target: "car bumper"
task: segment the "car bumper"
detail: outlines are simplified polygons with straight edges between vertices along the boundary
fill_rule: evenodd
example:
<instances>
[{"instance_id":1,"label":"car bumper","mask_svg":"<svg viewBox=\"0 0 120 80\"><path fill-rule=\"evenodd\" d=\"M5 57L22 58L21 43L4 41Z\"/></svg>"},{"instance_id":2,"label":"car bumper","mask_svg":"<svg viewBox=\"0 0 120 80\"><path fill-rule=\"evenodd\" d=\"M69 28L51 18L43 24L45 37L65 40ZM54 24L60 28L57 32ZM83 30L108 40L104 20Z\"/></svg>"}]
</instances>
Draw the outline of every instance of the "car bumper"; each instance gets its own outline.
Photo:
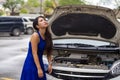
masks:
<instances>
[{"instance_id":1,"label":"car bumper","mask_svg":"<svg viewBox=\"0 0 120 80\"><path fill-rule=\"evenodd\" d=\"M71 78L84 79L91 79L89 78L94 79L103 79L105 76L109 71L110 70L96 69L87 69L75 68L65 67L53 66L53 71L52 75L58 78Z\"/></svg>"}]
</instances>

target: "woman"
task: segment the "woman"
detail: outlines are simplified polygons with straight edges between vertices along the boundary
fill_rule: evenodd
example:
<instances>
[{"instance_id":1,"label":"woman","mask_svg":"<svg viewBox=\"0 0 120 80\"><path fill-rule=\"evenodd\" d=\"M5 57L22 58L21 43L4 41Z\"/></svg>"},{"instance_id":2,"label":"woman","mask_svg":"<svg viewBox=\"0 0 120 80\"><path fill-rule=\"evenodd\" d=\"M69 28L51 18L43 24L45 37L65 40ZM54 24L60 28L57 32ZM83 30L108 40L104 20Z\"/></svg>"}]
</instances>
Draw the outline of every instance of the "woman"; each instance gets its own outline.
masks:
<instances>
[{"instance_id":1,"label":"woman","mask_svg":"<svg viewBox=\"0 0 120 80\"><path fill-rule=\"evenodd\" d=\"M52 66L51 62L52 60L51 56L52 48L52 39L50 34L48 30L48 24L44 17L42 16L40 16L36 18L33 23L33 26L36 31L36 32L33 33L30 40L29 45L28 53L24 64L21 76L21 79L19 80L46 80L46 76L45 72L44 65L42 58L43 53L45 52L47 54L47 58L49 63L48 68L48 72L51 73L52 71Z\"/></svg>"}]
</instances>

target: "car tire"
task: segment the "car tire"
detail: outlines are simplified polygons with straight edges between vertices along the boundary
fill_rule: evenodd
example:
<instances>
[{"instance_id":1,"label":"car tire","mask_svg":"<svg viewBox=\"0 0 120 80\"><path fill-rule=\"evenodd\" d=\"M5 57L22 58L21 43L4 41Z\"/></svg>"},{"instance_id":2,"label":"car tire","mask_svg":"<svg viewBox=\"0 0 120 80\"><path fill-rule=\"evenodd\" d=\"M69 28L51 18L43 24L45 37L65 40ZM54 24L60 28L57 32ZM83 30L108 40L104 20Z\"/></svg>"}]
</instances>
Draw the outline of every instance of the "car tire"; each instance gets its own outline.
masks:
<instances>
[{"instance_id":1,"label":"car tire","mask_svg":"<svg viewBox=\"0 0 120 80\"><path fill-rule=\"evenodd\" d=\"M18 28L14 28L12 31L11 35L14 36L19 36L21 34L21 30Z\"/></svg>"},{"instance_id":2,"label":"car tire","mask_svg":"<svg viewBox=\"0 0 120 80\"><path fill-rule=\"evenodd\" d=\"M27 27L26 34L32 34L34 32L33 28L29 27L28 29Z\"/></svg>"}]
</instances>

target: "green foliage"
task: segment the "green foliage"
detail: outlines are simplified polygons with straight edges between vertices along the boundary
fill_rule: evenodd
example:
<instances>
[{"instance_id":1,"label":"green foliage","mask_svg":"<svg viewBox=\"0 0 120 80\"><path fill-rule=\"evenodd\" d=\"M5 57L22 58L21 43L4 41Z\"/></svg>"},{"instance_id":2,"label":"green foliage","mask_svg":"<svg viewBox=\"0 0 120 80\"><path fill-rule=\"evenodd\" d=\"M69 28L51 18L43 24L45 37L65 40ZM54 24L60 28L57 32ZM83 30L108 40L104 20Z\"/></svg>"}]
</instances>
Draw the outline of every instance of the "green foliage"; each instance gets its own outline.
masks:
<instances>
[{"instance_id":1,"label":"green foliage","mask_svg":"<svg viewBox=\"0 0 120 80\"><path fill-rule=\"evenodd\" d=\"M45 0L44 5L45 9L47 6L49 8L53 8L53 5L51 1L49 0Z\"/></svg>"},{"instance_id":2,"label":"green foliage","mask_svg":"<svg viewBox=\"0 0 120 80\"><path fill-rule=\"evenodd\" d=\"M34 10L37 10L35 9L40 7L40 0L27 0L27 1L23 6L22 4L21 13L34 13ZM23 8L24 8L24 9L23 10Z\"/></svg>"},{"instance_id":3,"label":"green foliage","mask_svg":"<svg viewBox=\"0 0 120 80\"><path fill-rule=\"evenodd\" d=\"M23 4L24 4L24 0L6 0L6 1L3 5L4 8L8 8L11 12L11 13L15 13L15 10L19 10L22 3ZM18 7L18 5L19 5L19 6Z\"/></svg>"},{"instance_id":4,"label":"green foliage","mask_svg":"<svg viewBox=\"0 0 120 80\"><path fill-rule=\"evenodd\" d=\"M28 10L25 8L23 8L19 11L22 13L28 13Z\"/></svg>"},{"instance_id":5,"label":"green foliage","mask_svg":"<svg viewBox=\"0 0 120 80\"><path fill-rule=\"evenodd\" d=\"M4 14L4 11L2 10L0 10L0 16Z\"/></svg>"},{"instance_id":6,"label":"green foliage","mask_svg":"<svg viewBox=\"0 0 120 80\"><path fill-rule=\"evenodd\" d=\"M77 5L81 4L85 4L85 0L45 0L44 3L44 10L45 14L49 14L53 12L55 8L59 5L59 6L70 5L76 5L77 3Z\"/></svg>"},{"instance_id":7,"label":"green foliage","mask_svg":"<svg viewBox=\"0 0 120 80\"><path fill-rule=\"evenodd\" d=\"M17 7L18 4L23 4L24 2L24 0L7 0L5 1L7 2L2 5L6 8L10 8L9 9Z\"/></svg>"},{"instance_id":8,"label":"green foliage","mask_svg":"<svg viewBox=\"0 0 120 80\"><path fill-rule=\"evenodd\" d=\"M54 2L53 4L52 0L45 0L43 4L44 9L44 13L48 15L49 15L53 12L54 8Z\"/></svg>"},{"instance_id":9,"label":"green foliage","mask_svg":"<svg viewBox=\"0 0 120 80\"><path fill-rule=\"evenodd\" d=\"M40 0L28 0L27 3L28 6L31 7L39 7L40 5Z\"/></svg>"},{"instance_id":10,"label":"green foliage","mask_svg":"<svg viewBox=\"0 0 120 80\"><path fill-rule=\"evenodd\" d=\"M85 4L85 1L83 0L59 0L59 4L60 6L69 5L78 5L81 4L79 5Z\"/></svg>"}]
</instances>

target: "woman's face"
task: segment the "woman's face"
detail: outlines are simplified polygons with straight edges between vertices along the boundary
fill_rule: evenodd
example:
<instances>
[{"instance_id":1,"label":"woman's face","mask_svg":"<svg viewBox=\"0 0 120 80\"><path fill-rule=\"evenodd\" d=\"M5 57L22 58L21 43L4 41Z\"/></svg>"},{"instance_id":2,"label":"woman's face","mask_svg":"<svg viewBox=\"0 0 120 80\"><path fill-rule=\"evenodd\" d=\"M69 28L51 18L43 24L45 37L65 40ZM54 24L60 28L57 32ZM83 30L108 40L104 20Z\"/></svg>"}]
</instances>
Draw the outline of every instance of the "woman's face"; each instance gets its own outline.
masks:
<instances>
[{"instance_id":1,"label":"woman's face","mask_svg":"<svg viewBox=\"0 0 120 80\"><path fill-rule=\"evenodd\" d=\"M43 18L40 17L38 20L38 24L37 27L40 28L46 28L48 26L48 22Z\"/></svg>"}]
</instances>

